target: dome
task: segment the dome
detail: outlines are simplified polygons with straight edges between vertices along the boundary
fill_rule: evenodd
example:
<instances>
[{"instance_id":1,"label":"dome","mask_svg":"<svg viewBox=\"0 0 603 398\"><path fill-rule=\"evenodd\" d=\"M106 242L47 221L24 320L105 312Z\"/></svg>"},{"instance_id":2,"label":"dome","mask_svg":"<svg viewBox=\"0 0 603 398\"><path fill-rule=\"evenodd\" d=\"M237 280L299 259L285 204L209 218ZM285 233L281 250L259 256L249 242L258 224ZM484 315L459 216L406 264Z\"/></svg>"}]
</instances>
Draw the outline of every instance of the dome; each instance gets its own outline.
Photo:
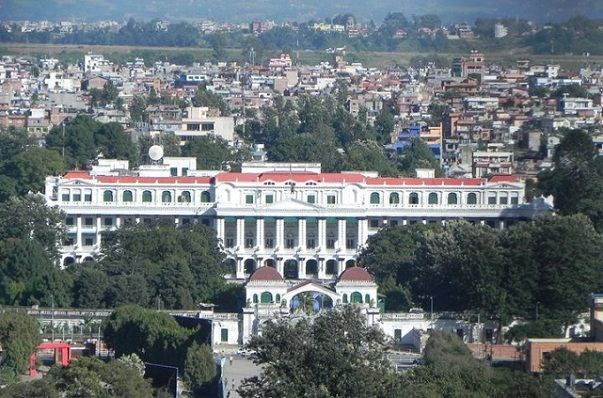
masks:
<instances>
[{"instance_id":1,"label":"dome","mask_svg":"<svg viewBox=\"0 0 603 398\"><path fill-rule=\"evenodd\" d=\"M275 268L268 266L264 266L257 269L250 277L249 281L282 281L283 279L279 272Z\"/></svg>"},{"instance_id":2,"label":"dome","mask_svg":"<svg viewBox=\"0 0 603 398\"><path fill-rule=\"evenodd\" d=\"M339 281L348 281L373 282L372 276L363 268L355 266L347 269L339 276Z\"/></svg>"}]
</instances>

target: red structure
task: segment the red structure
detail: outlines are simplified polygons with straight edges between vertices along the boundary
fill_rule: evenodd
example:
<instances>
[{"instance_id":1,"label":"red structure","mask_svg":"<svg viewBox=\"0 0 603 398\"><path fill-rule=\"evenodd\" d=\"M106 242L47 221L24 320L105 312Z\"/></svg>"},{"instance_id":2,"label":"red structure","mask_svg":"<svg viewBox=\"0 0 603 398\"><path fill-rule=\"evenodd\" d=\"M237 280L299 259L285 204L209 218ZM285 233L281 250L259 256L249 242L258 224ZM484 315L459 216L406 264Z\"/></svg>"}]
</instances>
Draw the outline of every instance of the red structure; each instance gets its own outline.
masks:
<instances>
[{"instance_id":1,"label":"red structure","mask_svg":"<svg viewBox=\"0 0 603 398\"><path fill-rule=\"evenodd\" d=\"M43 342L36 347L36 352L31 355L30 360L30 367L29 372L30 376L35 376L37 373L35 365L36 364L37 352L39 351L52 349L54 352L55 363L59 363L63 366L68 366L71 359L71 347L68 343L58 342Z\"/></svg>"}]
</instances>

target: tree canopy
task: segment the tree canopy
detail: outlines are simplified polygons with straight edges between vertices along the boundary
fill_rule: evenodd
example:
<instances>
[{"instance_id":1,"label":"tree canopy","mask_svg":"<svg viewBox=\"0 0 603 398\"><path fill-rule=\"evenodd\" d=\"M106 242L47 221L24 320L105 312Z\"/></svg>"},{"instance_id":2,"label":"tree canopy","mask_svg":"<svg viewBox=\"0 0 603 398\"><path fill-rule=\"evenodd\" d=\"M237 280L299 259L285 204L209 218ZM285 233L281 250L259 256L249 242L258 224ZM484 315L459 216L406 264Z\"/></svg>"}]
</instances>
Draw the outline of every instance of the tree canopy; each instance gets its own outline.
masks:
<instances>
[{"instance_id":1,"label":"tree canopy","mask_svg":"<svg viewBox=\"0 0 603 398\"><path fill-rule=\"evenodd\" d=\"M390 365L385 357L385 337L382 331L376 328L367 327L365 319L353 307L347 306L342 309L322 313L312 320L301 319L294 322L276 321L265 326L261 336L254 336L248 346L257 352L254 356L254 362L262 366L262 374L258 377L246 379L238 391L242 397L301 397L305 396L322 397L364 397L395 396L396 380Z\"/></svg>"}]
</instances>

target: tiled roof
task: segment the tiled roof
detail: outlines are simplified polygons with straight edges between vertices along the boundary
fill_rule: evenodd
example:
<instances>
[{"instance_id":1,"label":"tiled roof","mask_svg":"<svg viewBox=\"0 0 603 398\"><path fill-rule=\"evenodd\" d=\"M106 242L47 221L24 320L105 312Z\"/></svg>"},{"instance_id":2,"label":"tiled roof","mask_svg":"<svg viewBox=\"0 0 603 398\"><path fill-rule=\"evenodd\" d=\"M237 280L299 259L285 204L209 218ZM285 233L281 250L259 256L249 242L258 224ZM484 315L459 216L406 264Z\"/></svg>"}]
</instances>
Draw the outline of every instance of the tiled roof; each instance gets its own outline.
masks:
<instances>
[{"instance_id":1,"label":"tiled roof","mask_svg":"<svg viewBox=\"0 0 603 398\"><path fill-rule=\"evenodd\" d=\"M249 281L282 281L283 279L282 277L275 268L268 266L264 266L257 269L250 277Z\"/></svg>"},{"instance_id":2,"label":"tiled roof","mask_svg":"<svg viewBox=\"0 0 603 398\"><path fill-rule=\"evenodd\" d=\"M356 281L369 282L373 282L372 276L363 268L355 266L356 267L351 267L345 270L339 277L339 281Z\"/></svg>"}]
</instances>

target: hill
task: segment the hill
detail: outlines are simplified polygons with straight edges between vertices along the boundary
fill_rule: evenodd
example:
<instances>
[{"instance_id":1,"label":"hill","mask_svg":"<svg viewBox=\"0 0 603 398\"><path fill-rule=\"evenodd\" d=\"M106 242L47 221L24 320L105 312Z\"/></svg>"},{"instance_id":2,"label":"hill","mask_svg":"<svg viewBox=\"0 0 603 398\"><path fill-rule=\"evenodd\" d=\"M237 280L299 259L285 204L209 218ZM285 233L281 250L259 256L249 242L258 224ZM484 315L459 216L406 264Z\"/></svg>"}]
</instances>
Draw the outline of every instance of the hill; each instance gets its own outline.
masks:
<instances>
[{"instance_id":1,"label":"hill","mask_svg":"<svg viewBox=\"0 0 603 398\"><path fill-rule=\"evenodd\" d=\"M172 20L211 19L230 22L248 22L254 19L264 19L305 21L311 19L321 19L349 12L357 16L360 21L374 20L377 24L390 12L400 11L409 16L415 15L436 14L446 23L464 21L471 22L478 17L521 17L539 22L560 21L576 15L587 15L592 18L603 18L603 2L599 0L409 0L375 0L368 2L353 0L340 0L329 2L318 0L258 0L254 1L242 0L225 0L218 2L211 0L126 0L2 0L0 4L0 20L84 20L88 21L108 19L123 20L133 17L137 19L165 18Z\"/></svg>"}]
</instances>

